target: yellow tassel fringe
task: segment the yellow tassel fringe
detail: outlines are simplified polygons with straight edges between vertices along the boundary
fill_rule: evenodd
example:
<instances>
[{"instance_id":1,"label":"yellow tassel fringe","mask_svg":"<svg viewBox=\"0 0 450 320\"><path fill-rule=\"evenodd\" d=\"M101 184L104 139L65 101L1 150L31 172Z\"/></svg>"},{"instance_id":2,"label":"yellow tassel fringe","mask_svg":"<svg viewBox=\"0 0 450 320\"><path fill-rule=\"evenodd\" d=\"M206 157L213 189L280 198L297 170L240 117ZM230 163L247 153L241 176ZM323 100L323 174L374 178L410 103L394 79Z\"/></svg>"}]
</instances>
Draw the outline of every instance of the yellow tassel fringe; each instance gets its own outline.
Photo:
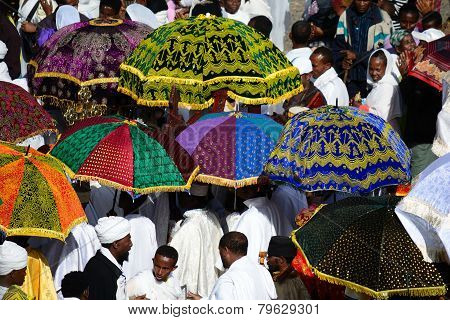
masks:
<instances>
[{"instance_id":1,"label":"yellow tassel fringe","mask_svg":"<svg viewBox=\"0 0 450 320\"><path fill-rule=\"evenodd\" d=\"M238 180L234 180L218 177L207 175L201 174L196 177L195 181L199 182L212 184L220 186L236 188L236 189L239 188L251 185L255 185L259 183L260 177L254 177Z\"/></svg>"}]
</instances>

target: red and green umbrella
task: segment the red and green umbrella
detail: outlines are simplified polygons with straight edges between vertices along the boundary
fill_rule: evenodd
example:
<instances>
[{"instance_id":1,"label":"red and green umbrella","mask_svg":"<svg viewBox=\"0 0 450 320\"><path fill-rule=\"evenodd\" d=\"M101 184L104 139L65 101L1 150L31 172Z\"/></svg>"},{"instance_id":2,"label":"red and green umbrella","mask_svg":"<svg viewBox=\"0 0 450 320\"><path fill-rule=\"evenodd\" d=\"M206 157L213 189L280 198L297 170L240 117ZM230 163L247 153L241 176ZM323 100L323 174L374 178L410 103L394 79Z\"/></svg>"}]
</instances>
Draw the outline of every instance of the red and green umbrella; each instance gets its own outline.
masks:
<instances>
[{"instance_id":1,"label":"red and green umbrella","mask_svg":"<svg viewBox=\"0 0 450 320\"><path fill-rule=\"evenodd\" d=\"M73 178L86 181L95 180L101 184L124 190L140 193L178 191L189 189L192 181L198 171L193 160L178 144L157 130L146 127L118 116L106 116L86 119L78 122L65 132L51 153L66 164Z\"/></svg>"}]
</instances>

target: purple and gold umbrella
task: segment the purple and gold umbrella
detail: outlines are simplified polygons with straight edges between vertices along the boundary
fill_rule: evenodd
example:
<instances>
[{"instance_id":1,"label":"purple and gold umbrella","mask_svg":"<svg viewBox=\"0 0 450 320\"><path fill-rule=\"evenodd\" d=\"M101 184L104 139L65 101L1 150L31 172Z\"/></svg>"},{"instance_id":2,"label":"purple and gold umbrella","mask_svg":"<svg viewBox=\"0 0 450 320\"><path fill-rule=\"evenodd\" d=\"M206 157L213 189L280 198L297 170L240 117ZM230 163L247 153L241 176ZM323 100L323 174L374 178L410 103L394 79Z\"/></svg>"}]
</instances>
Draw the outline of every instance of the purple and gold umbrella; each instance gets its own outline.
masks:
<instances>
[{"instance_id":1,"label":"purple and gold umbrella","mask_svg":"<svg viewBox=\"0 0 450 320\"><path fill-rule=\"evenodd\" d=\"M238 112L207 114L183 131L176 139L180 144L194 159L200 167L200 175L196 177L196 181L237 188L257 183L270 153L275 146L283 127L267 116L258 114L250 114Z\"/></svg>"},{"instance_id":2,"label":"purple and gold umbrella","mask_svg":"<svg viewBox=\"0 0 450 320\"><path fill-rule=\"evenodd\" d=\"M104 114L107 108L130 104L132 100L116 92L120 65L124 60L152 30L146 25L126 20L110 20L97 19L71 25L59 30L44 44L36 58L30 62L28 75L31 83L30 88L31 93L48 103L61 107L69 124L81 119Z\"/></svg>"}]
</instances>

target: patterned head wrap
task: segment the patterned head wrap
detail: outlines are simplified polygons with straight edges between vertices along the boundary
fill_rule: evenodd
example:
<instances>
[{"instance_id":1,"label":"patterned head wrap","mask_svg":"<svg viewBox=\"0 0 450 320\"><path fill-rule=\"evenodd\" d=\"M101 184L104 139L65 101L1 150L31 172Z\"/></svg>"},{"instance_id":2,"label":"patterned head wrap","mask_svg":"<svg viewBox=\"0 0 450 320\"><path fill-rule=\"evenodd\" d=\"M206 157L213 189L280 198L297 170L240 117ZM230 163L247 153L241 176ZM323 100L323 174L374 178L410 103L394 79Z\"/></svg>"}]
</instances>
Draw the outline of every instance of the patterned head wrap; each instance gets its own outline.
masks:
<instances>
[{"instance_id":1,"label":"patterned head wrap","mask_svg":"<svg viewBox=\"0 0 450 320\"><path fill-rule=\"evenodd\" d=\"M407 31L402 29L401 30L397 30L393 32L390 38L390 42L393 47L398 47L405 36L411 34Z\"/></svg>"}]
</instances>

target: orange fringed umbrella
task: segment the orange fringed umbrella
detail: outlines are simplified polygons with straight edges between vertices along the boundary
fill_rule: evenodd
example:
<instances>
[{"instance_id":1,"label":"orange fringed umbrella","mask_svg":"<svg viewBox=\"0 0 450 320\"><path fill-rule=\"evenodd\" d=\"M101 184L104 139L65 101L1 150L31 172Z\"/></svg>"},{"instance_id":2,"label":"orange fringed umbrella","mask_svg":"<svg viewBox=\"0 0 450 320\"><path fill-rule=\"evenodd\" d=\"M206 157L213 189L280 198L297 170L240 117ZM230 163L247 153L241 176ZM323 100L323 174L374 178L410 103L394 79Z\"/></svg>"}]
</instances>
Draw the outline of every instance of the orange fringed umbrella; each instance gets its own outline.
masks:
<instances>
[{"instance_id":1,"label":"orange fringed umbrella","mask_svg":"<svg viewBox=\"0 0 450 320\"><path fill-rule=\"evenodd\" d=\"M35 236L59 239L63 242L73 227L87 219L77 196L66 176L63 163L49 155L45 155L33 149L20 147L6 143L0 143L0 228L9 236Z\"/></svg>"}]
</instances>

